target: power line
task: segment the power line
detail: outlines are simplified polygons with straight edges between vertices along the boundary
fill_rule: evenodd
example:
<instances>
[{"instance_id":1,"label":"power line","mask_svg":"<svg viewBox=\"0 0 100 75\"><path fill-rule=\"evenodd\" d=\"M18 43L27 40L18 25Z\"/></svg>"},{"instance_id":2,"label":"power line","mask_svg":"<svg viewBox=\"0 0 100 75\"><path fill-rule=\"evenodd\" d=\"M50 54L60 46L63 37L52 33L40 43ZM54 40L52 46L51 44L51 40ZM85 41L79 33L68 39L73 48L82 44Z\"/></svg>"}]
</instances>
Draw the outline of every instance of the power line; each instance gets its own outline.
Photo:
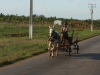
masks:
<instances>
[{"instance_id":1,"label":"power line","mask_svg":"<svg viewBox=\"0 0 100 75\"><path fill-rule=\"evenodd\" d=\"M48 15L49 16L50 16L46 7L43 0L41 0L43 4Z\"/></svg>"},{"instance_id":2,"label":"power line","mask_svg":"<svg viewBox=\"0 0 100 75\"><path fill-rule=\"evenodd\" d=\"M22 0L19 0L18 4L14 12L16 15L16 11L21 1Z\"/></svg>"},{"instance_id":3,"label":"power line","mask_svg":"<svg viewBox=\"0 0 100 75\"><path fill-rule=\"evenodd\" d=\"M27 0L25 2L24 11L23 9L24 13L25 15L26 4L27 4Z\"/></svg>"}]
</instances>

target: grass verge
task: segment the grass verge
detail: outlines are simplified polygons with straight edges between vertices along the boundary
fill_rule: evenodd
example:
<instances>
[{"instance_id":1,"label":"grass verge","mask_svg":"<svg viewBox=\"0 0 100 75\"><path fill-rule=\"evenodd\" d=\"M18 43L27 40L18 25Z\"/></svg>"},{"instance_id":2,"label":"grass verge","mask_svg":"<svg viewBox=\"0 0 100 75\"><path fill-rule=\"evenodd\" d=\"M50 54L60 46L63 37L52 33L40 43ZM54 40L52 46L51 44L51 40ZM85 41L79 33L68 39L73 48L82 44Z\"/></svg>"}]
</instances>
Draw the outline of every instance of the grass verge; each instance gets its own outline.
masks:
<instances>
[{"instance_id":1,"label":"grass verge","mask_svg":"<svg viewBox=\"0 0 100 75\"><path fill-rule=\"evenodd\" d=\"M6 34L15 34L24 33L28 33L29 29L28 31L28 26L26 26L22 27L22 26L7 25L5 26L0 27L0 67L10 64L15 63L17 61L18 61L34 56L42 53L47 52L47 46L48 48L47 44L48 32L49 30L48 25L42 26L43 25L35 26L34 29L33 39L31 40L28 39L28 36L16 37L3 36ZM88 30L80 30L71 28L73 29L71 30L75 30L74 38L75 36L76 38L76 33L78 33L78 37L79 41L81 41L95 36L100 35L100 30L96 30L92 31ZM55 30L56 30L60 32L60 28L62 27L58 26L58 28L56 25ZM70 35L73 32L69 32L69 37Z\"/></svg>"}]
</instances>

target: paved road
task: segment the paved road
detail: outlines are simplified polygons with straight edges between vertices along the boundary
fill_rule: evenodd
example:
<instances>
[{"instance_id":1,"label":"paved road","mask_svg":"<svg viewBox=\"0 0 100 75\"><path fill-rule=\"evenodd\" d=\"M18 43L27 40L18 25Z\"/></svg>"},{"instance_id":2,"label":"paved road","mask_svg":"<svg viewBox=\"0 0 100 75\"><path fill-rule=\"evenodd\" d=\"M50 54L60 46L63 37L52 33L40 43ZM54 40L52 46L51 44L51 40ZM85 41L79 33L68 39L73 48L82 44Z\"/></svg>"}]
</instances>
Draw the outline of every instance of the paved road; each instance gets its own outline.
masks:
<instances>
[{"instance_id":1,"label":"paved road","mask_svg":"<svg viewBox=\"0 0 100 75\"><path fill-rule=\"evenodd\" d=\"M79 42L80 48L80 53L78 54L76 54L76 51L74 51L72 52L72 56L68 56L68 53L64 52L59 52L59 56L54 58L50 58L48 55L48 53L45 53L28 59L18 62L14 64L3 67L0 68L0 75L100 75L100 36L98 36L81 42Z\"/></svg>"}]
</instances>

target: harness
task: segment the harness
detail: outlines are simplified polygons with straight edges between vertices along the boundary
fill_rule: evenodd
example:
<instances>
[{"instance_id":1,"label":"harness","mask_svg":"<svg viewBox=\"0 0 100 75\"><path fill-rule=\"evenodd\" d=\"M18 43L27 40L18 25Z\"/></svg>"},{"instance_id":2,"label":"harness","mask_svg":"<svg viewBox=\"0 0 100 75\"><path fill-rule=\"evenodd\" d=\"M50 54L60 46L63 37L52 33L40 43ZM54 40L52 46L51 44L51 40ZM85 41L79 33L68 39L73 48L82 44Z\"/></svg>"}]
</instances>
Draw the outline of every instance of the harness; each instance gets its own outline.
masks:
<instances>
[{"instance_id":1,"label":"harness","mask_svg":"<svg viewBox=\"0 0 100 75\"><path fill-rule=\"evenodd\" d=\"M60 37L57 32L53 31L51 35L51 37L49 37L51 42L53 42L57 40L59 41L60 39Z\"/></svg>"}]
</instances>

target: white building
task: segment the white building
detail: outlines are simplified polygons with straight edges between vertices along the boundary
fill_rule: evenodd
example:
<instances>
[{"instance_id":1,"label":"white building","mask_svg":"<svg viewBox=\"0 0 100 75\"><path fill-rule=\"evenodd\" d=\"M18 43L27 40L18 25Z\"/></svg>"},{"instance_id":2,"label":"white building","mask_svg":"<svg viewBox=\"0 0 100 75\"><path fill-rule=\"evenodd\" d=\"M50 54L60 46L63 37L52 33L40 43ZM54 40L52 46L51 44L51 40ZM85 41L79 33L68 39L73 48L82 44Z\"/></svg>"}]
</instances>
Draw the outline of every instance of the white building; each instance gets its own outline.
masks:
<instances>
[{"instance_id":1,"label":"white building","mask_svg":"<svg viewBox=\"0 0 100 75\"><path fill-rule=\"evenodd\" d=\"M55 20L54 23L54 25L62 25L62 21L60 20Z\"/></svg>"}]
</instances>

